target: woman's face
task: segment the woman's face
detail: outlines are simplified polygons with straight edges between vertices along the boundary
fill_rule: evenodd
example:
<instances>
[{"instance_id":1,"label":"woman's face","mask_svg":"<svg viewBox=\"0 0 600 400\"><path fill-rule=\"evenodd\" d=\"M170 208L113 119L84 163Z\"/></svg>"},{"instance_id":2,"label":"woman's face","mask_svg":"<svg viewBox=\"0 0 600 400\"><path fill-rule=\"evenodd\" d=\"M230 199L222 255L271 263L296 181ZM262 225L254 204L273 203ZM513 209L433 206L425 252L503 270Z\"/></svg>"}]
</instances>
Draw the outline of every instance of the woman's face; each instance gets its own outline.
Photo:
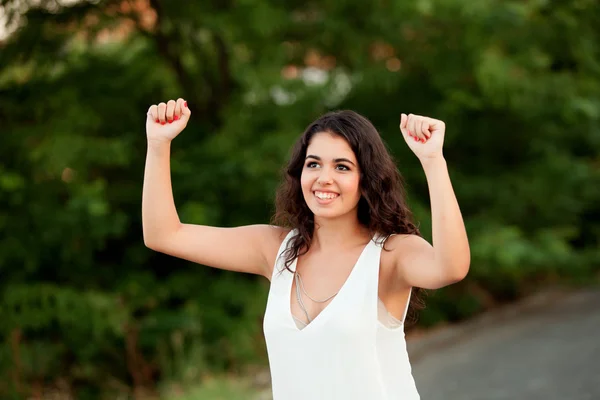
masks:
<instances>
[{"instance_id":1,"label":"woman's face","mask_svg":"<svg viewBox=\"0 0 600 400\"><path fill-rule=\"evenodd\" d=\"M325 218L336 218L355 211L361 196L360 187L360 170L354 153L348 143L342 137L326 132L320 132L313 136L307 149L305 161L301 176L301 185L304 198L308 206L316 217Z\"/></svg>"}]
</instances>

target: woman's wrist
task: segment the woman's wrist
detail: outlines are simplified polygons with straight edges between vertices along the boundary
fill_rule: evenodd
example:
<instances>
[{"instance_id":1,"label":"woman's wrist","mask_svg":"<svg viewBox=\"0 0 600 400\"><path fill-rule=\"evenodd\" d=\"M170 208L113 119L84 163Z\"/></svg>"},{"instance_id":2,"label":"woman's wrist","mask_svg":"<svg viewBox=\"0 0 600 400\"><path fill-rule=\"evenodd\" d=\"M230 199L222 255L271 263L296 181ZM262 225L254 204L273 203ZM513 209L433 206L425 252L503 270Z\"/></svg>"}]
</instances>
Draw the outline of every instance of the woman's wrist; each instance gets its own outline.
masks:
<instances>
[{"instance_id":1,"label":"woman's wrist","mask_svg":"<svg viewBox=\"0 0 600 400\"><path fill-rule=\"evenodd\" d=\"M441 166L445 167L446 165L446 161L443 155L441 153L440 155L431 157L427 157L420 159L419 160L424 169L428 170L429 169L436 168Z\"/></svg>"},{"instance_id":2,"label":"woman's wrist","mask_svg":"<svg viewBox=\"0 0 600 400\"><path fill-rule=\"evenodd\" d=\"M171 140L167 139L150 139L150 137L147 141L147 146L149 150L155 150L170 149L171 144Z\"/></svg>"}]
</instances>

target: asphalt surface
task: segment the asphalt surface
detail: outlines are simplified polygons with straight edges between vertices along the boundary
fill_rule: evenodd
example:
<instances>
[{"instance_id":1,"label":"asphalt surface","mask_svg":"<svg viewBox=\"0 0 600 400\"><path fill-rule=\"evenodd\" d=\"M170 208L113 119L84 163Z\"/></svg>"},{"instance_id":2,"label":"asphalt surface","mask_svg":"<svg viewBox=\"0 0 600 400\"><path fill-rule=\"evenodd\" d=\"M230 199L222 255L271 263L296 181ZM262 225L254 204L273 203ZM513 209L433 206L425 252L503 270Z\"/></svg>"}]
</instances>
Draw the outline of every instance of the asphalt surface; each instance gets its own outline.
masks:
<instances>
[{"instance_id":1,"label":"asphalt surface","mask_svg":"<svg viewBox=\"0 0 600 400\"><path fill-rule=\"evenodd\" d=\"M422 400L539 400L600 400L600 290L587 290L548 298L474 321L416 340L409 340L408 348L412 361L413 373Z\"/></svg>"}]
</instances>

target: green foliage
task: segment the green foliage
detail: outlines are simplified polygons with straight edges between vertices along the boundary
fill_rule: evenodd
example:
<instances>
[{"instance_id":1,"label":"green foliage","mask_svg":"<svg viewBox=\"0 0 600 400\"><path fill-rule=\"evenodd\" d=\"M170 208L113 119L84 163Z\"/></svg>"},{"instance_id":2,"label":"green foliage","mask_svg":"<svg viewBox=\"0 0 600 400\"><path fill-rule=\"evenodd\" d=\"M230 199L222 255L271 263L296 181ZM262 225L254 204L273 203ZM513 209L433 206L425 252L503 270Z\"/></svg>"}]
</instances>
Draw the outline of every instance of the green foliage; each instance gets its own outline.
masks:
<instances>
[{"instance_id":1,"label":"green foliage","mask_svg":"<svg viewBox=\"0 0 600 400\"><path fill-rule=\"evenodd\" d=\"M266 398L253 390L250 384L232 380L233 379L211 379L202 385L193 385L186 389L178 388L173 388L166 390L163 398L167 400L200 400L204 399L219 400L249 400Z\"/></svg>"},{"instance_id":2,"label":"green foliage","mask_svg":"<svg viewBox=\"0 0 600 400\"><path fill-rule=\"evenodd\" d=\"M207 269L149 251L142 245L140 206L145 150L144 120L148 105L170 98L185 97L193 111L192 122L173 145L172 168L175 196L181 220L191 223L231 226L269 221L280 169L296 136L318 115L333 108L351 108L369 117L379 128L408 184L409 201L427 237L431 226L427 187L421 168L397 131L400 112L430 115L447 121L445 154L470 237L473 263L468 280L426 297L427 307L419 319L422 326L462 319L500 302L521 297L541 282L588 281L600 266L600 30L600 7L596 1L501 1L473 2L462 0L285 2L248 0L189 2L108 0L69 2L0 0L5 16L19 28L0 43L0 257L0 329L5 340L0 352L0 395L26 398L34 388L66 386L81 399L129 395L133 388L153 389L158 381L196 382L215 370L243 371L246 365L266 361L260 323L269 283L248 276Z\"/></svg>"}]
</instances>

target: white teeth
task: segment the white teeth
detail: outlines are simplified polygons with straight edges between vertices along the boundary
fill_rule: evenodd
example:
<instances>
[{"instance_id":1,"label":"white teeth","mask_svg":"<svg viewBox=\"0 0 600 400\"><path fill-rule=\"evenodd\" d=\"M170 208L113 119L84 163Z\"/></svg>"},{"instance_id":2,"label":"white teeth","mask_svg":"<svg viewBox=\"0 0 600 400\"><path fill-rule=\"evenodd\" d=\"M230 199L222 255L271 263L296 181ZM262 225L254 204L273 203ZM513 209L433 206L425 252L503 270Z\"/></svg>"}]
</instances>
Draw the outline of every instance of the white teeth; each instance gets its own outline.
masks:
<instances>
[{"instance_id":1,"label":"white teeth","mask_svg":"<svg viewBox=\"0 0 600 400\"><path fill-rule=\"evenodd\" d=\"M338 194L332 193L317 192L319 191L315 192L315 196L321 199L332 199L338 196Z\"/></svg>"}]
</instances>

